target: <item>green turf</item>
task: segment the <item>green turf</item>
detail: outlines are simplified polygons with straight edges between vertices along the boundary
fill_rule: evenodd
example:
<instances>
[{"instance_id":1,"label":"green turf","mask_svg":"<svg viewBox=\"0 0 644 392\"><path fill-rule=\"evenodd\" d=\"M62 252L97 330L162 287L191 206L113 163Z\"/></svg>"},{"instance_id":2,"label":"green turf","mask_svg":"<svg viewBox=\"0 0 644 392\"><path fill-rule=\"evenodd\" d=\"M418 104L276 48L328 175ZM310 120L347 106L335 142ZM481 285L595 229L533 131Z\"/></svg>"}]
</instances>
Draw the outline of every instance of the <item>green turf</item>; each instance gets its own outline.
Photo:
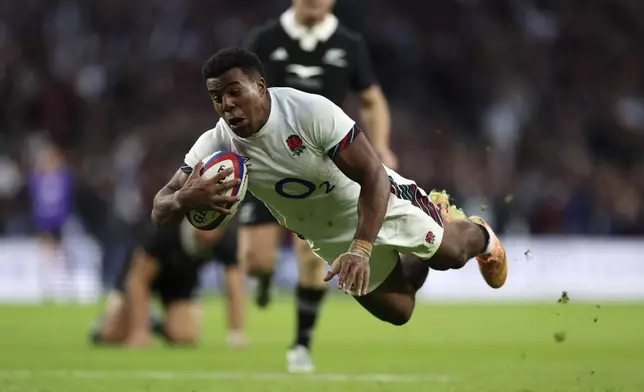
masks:
<instances>
[{"instance_id":1,"label":"green turf","mask_svg":"<svg viewBox=\"0 0 644 392\"><path fill-rule=\"evenodd\" d=\"M411 322L405 327L388 326L372 318L351 300L334 297L324 307L314 349L319 378L291 377L283 373L285 350L292 336L294 310L291 301L280 301L263 313L252 308L249 315L250 347L239 351L227 349L223 343L223 307L219 301L207 301L206 329L202 345L196 349L167 349L160 344L143 351L92 348L86 344L86 329L98 313L99 306L0 307L0 392L104 392L149 391L159 392L256 391L360 391L507 392L644 391L644 305L589 304L511 305L419 305ZM401 375L425 376L425 380L371 380L372 375ZM565 332L564 342L555 342L554 334ZM224 372L234 372L226 380ZM340 374L334 380L329 374Z\"/></svg>"}]
</instances>

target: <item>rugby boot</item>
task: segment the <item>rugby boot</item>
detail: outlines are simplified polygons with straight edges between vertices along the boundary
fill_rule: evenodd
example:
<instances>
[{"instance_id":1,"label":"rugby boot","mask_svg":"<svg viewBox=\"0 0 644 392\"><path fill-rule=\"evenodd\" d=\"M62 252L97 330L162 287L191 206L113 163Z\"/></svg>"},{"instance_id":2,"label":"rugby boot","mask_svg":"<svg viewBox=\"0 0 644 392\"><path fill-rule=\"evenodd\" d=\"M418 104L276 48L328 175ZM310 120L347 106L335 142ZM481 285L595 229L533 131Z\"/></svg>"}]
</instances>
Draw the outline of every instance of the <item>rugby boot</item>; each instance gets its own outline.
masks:
<instances>
[{"instance_id":1,"label":"rugby boot","mask_svg":"<svg viewBox=\"0 0 644 392\"><path fill-rule=\"evenodd\" d=\"M476 256L481 274L488 285L493 288L499 288L503 286L506 280L508 271L506 252L500 241L487 222L480 217L476 216L471 216L468 220L483 227L489 232L489 243L486 250L486 253Z\"/></svg>"}]
</instances>

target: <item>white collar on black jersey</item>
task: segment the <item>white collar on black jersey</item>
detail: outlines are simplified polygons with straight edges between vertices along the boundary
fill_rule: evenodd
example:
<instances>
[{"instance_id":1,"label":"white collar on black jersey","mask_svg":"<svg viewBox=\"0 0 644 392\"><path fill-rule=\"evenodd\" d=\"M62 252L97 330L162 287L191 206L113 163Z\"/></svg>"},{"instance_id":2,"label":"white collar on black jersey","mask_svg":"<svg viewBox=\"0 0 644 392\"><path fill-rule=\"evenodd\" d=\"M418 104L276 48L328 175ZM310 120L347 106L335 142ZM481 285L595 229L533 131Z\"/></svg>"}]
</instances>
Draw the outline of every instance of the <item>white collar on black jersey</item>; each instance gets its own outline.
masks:
<instances>
[{"instance_id":1,"label":"white collar on black jersey","mask_svg":"<svg viewBox=\"0 0 644 392\"><path fill-rule=\"evenodd\" d=\"M290 8L280 16L280 24L288 35L293 39L298 39L300 42L300 47L306 51L313 51L319 42L323 42L328 40L338 28L339 22L337 18L332 14L328 14L323 21L311 28L298 23L296 19L294 10Z\"/></svg>"}]
</instances>

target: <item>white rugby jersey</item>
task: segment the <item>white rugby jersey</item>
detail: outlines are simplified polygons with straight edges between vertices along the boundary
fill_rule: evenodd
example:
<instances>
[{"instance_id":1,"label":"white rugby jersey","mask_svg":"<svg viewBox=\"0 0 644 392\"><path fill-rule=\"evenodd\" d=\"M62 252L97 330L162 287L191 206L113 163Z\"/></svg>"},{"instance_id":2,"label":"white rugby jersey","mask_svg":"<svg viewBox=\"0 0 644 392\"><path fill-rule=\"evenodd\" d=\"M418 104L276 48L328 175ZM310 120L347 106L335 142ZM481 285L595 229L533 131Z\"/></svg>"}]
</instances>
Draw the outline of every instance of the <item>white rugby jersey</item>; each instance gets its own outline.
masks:
<instances>
[{"instance_id":1,"label":"white rugby jersey","mask_svg":"<svg viewBox=\"0 0 644 392\"><path fill-rule=\"evenodd\" d=\"M182 170L189 174L197 163L216 151L233 151L245 158L248 169L248 189L266 205L281 225L299 234L314 244L314 248L328 263L344 251L353 238L358 224L357 205L361 186L345 176L332 160L361 133L354 121L336 105L324 97L290 88L269 88L272 104L269 119L259 132L248 138L239 138L221 118L215 128L204 133L186 155ZM437 231L442 225L438 211L425 194L415 183L400 176L391 169L386 168L389 177L391 193L384 222L376 240L376 245L388 245L417 252L418 242L425 257L429 257L438 245L433 239L435 234L427 230Z\"/></svg>"},{"instance_id":2,"label":"white rugby jersey","mask_svg":"<svg viewBox=\"0 0 644 392\"><path fill-rule=\"evenodd\" d=\"M360 132L354 121L339 107L324 97L290 88L269 88L272 104L268 121L260 131L248 138L238 137L221 118L216 127L204 133L186 155L184 168L187 173L201 160L217 150L233 151L245 158L249 176L248 189L260 200L265 203L280 224L313 242L343 242L352 240L357 226L357 204L361 186L345 176L331 159L348 146Z\"/></svg>"}]
</instances>

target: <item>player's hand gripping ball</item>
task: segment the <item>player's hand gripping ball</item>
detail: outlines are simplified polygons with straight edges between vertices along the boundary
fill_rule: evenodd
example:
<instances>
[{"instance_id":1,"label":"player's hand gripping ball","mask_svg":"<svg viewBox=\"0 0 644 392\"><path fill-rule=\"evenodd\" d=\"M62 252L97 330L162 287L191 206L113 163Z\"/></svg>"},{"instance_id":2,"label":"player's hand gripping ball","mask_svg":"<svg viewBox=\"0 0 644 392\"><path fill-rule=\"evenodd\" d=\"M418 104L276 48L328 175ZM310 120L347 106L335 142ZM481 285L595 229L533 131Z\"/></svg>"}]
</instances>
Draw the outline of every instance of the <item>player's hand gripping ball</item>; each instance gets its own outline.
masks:
<instances>
[{"instance_id":1,"label":"player's hand gripping ball","mask_svg":"<svg viewBox=\"0 0 644 392\"><path fill-rule=\"evenodd\" d=\"M226 225L235 215L247 191L248 177L247 168L242 157L233 152L219 151L207 157L198 164L184 186L184 190L191 193L195 196L191 208L186 215L189 222L195 227L202 230L212 230ZM198 197L199 202L195 202Z\"/></svg>"}]
</instances>

